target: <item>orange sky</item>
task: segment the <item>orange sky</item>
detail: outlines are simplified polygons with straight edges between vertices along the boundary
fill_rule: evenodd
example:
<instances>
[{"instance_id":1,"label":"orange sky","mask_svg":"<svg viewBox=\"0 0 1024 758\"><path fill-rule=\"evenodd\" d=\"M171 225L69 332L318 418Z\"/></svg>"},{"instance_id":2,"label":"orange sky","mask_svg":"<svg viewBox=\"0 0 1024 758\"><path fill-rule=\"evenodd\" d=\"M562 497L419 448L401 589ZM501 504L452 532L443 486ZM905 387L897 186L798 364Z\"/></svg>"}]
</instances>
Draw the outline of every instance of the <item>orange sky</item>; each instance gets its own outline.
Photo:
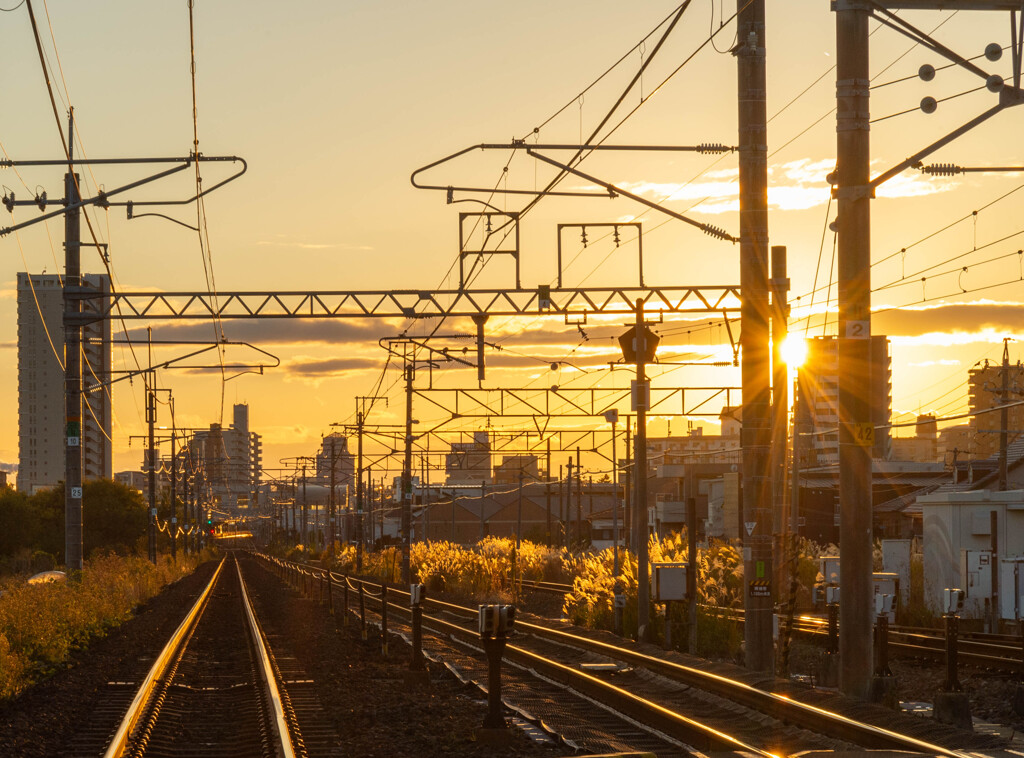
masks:
<instances>
[{"instance_id":1,"label":"orange sky","mask_svg":"<svg viewBox=\"0 0 1024 758\"><path fill-rule=\"evenodd\" d=\"M673 10L674 2L624 4L607 0L520 3L516 8L467 2L415 3L348 2L295 7L267 2L217 4L198 1L195 8L198 133L204 154L244 156L249 174L209 197L206 209L214 276L218 290L435 288L454 286L447 272L457 253L457 213L473 208L409 186L412 170L469 145L526 136L544 142L575 142L594 128L655 43L629 53L613 74L578 98L579 93ZM873 206L875 332L893 336L894 411L963 411L966 370L978 360L999 358L1002 338L1020 332L1017 308L1024 297L1020 200L1020 173L933 179L909 170L884 186ZM93 157L185 155L193 142L187 8L183 6L52 0L36 5L60 109L75 104L83 153ZM834 20L826 2L768 4L770 241L789 246L796 330L831 334L821 317L827 297L835 307L831 204L825 176L834 164ZM220 373L162 372L159 382L174 389L178 425L199 426L219 419L222 402L249 401L253 429L264 434L267 466L283 456L312 452L331 423L352 417L356 396L373 392L385 360L376 339L402 330L402 323L340 322L226 323L227 338L248 341L282 358L281 368L222 383ZM661 82L721 24L720 3L695 3L650 68L624 105L638 110L609 141L621 144L736 143L735 68L728 25L674 77ZM738 249L628 201L547 199L523 222L523 285L553 280L557 223L637 220L644 224L645 273L648 284L738 284ZM516 322L493 319L488 337L505 349L492 352L488 386L628 386L628 371L604 371L622 324L593 324L583 336L557 319ZM594 154L583 170L736 234L736 156ZM118 209L91 213L122 290L160 289L202 291L208 287L196 233L157 219L128 220ZM2 17L6 106L0 114L0 142L12 158L58 158L60 142L23 7ZM0 278L0 461L17 461L15 272L59 269L61 224L52 222L0 240L5 269ZM924 95L946 98L978 87L972 75L949 69L927 84L913 77L919 65L943 61L885 29L872 36L873 117L914 109ZM916 111L872 125L874 170L878 173L990 106L995 96L983 90L943 102L931 117ZM591 237L585 249L578 238L565 238L567 284L603 285L635 281L636 245ZM424 177L438 184L469 183L532 189L552 174L519 152L501 173L509 154L475 152ZM1016 165L1020 114L1011 109L928 160L966 165ZM906 17L968 57L979 56L988 42L1008 42L1009 23L1002 14L918 13ZM690 325L665 325L664 353L718 361L730 356L726 331L713 317ZM126 440L143 429L139 383L115 390L115 469L136 468L142 452ZM45 187L52 198L61 194L60 170L1 171L3 185L22 199ZM739 385L738 369L683 367L655 380L664 385ZM393 367L381 381L393 401L373 413L379 422L399 421L403 409ZM133 199L185 197L192 188L186 176L139 192ZM114 187L142 174L140 169L104 169L85 176L86 183ZM489 263L476 286L510 286L511 271L506 259ZM210 338L211 325L158 325L157 337ZM474 383L472 370L446 370L435 377L444 386ZM523 201L499 196L496 207L515 210ZM207 185L225 174L217 167L203 167ZM131 357L117 348L117 367L134 366ZM988 68L1007 76L1008 55ZM95 272L100 264L90 251L82 268ZM167 211L191 222L195 208ZM36 211L18 207L14 220L30 219ZM443 331L470 331L471 326L453 321ZM569 180L562 188L586 189L585 180Z\"/></svg>"}]
</instances>

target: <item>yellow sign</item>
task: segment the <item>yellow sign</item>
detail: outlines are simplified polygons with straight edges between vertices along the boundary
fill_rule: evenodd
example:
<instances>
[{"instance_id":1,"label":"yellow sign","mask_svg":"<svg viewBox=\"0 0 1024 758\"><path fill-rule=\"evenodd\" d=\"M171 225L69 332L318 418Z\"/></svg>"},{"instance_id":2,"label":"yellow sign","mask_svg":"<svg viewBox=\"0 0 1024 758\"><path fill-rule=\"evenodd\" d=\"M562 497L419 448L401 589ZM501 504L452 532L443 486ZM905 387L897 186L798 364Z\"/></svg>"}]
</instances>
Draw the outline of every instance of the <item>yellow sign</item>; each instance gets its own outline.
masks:
<instances>
[{"instance_id":1,"label":"yellow sign","mask_svg":"<svg viewBox=\"0 0 1024 758\"><path fill-rule=\"evenodd\" d=\"M875 442L875 429L873 424L869 423L854 423L849 425L852 437L855 444L861 447L872 447Z\"/></svg>"}]
</instances>

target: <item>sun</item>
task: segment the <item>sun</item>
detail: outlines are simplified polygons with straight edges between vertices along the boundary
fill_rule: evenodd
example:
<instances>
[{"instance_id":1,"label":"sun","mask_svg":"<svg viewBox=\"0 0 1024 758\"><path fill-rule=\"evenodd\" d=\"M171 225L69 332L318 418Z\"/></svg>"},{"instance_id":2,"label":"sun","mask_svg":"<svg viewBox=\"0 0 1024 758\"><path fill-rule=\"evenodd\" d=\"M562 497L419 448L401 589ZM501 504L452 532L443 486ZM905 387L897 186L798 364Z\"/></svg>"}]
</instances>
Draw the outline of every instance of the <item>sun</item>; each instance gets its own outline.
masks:
<instances>
[{"instance_id":1,"label":"sun","mask_svg":"<svg viewBox=\"0 0 1024 758\"><path fill-rule=\"evenodd\" d=\"M789 335L783 342L780 349L782 359L791 369L800 367L807 358L808 349L806 341L802 336L796 335Z\"/></svg>"}]
</instances>

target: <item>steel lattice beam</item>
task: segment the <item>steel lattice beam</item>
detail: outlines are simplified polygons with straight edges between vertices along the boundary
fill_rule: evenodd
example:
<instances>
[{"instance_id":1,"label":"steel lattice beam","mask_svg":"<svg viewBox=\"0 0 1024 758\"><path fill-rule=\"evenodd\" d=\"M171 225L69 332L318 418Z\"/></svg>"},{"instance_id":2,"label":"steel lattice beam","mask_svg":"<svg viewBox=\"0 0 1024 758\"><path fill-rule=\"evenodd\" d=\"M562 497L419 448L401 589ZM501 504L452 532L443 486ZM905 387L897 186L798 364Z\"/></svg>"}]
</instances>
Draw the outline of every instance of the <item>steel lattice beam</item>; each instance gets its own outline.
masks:
<instances>
[{"instance_id":1,"label":"steel lattice beam","mask_svg":"<svg viewBox=\"0 0 1024 758\"><path fill-rule=\"evenodd\" d=\"M489 389L435 388L431 389L413 389L414 395L427 403L429 408L440 410L454 418L523 417L601 417L605 411L630 402L631 388L592 388L555 390L543 388L503 388ZM692 416L717 417L720 413L720 405L711 410L710 404L717 399L728 407L739 402L740 387L703 387L671 388L651 387L648 413L661 416Z\"/></svg>"},{"instance_id":2,"label":"steel lattice beam","mask_svg":"<svg viewBox=\"0 0 1024 758\"><path fill-rule=\"evenodd\" d=\"M734 285L697 286L611 287L511 289L339 291L276 291L221 292L215 296L208 292L118 292L81 318L88 320L109 317L139 320L183 319L332 318L414 318L486 316L563 316L567 319L603 314L633 316L636 299L644 299L647 314L739 314L741 289ZM88 293L81 293L82 300L90 300Z\"/></svg>"}]
</instances>

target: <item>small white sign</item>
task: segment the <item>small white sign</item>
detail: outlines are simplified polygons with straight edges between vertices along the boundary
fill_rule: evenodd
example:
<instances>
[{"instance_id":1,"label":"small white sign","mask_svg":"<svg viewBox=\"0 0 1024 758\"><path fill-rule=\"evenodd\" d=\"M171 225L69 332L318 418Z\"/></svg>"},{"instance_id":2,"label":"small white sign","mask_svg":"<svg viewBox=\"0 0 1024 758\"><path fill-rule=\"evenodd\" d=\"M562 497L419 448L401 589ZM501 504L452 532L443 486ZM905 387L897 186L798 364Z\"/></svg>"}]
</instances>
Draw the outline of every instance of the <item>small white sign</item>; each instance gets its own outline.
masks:
<instances>
[{"instance_id":1,"label":"small white sign","mask_svg":"<svg viewBox=\"0 0 1024 758\"><path fill-rule=\"evenodd\" d=\"M846 324L845 336L850 339L870 339L870 321L847 321Z\"/></svg>"},{"instance_id":2,"label":"small white sign","mask_svg":"<svg viewBox=\"0 0 1024 758\"><path fill-rule=\"evenodd\" d=\"M83 493L82 487L74 487L74 485L71 489L71 495L72 499L82 499L82 491Z\"/></svg>"},{"instance_id":3,"label":"small white sign","mask_svg":"<svg viewBox=\"0 0 1024 758\"><path fill-rule=\"evenodd\" d=\"M80 447L80 437L76 436L71 436L67 437L67 447Z\"/></svg>"},{"instance_id":4,"label":"small white sign","mask_svg":"<svg viewBox=\"0 0 1024 758\"><path fill-rule=\"evenodd\" d=\"M747 534L752 536L753 532L757 525L757 521L749 521L745 523L744 521Z\"/></svg>"}]
</instances>

